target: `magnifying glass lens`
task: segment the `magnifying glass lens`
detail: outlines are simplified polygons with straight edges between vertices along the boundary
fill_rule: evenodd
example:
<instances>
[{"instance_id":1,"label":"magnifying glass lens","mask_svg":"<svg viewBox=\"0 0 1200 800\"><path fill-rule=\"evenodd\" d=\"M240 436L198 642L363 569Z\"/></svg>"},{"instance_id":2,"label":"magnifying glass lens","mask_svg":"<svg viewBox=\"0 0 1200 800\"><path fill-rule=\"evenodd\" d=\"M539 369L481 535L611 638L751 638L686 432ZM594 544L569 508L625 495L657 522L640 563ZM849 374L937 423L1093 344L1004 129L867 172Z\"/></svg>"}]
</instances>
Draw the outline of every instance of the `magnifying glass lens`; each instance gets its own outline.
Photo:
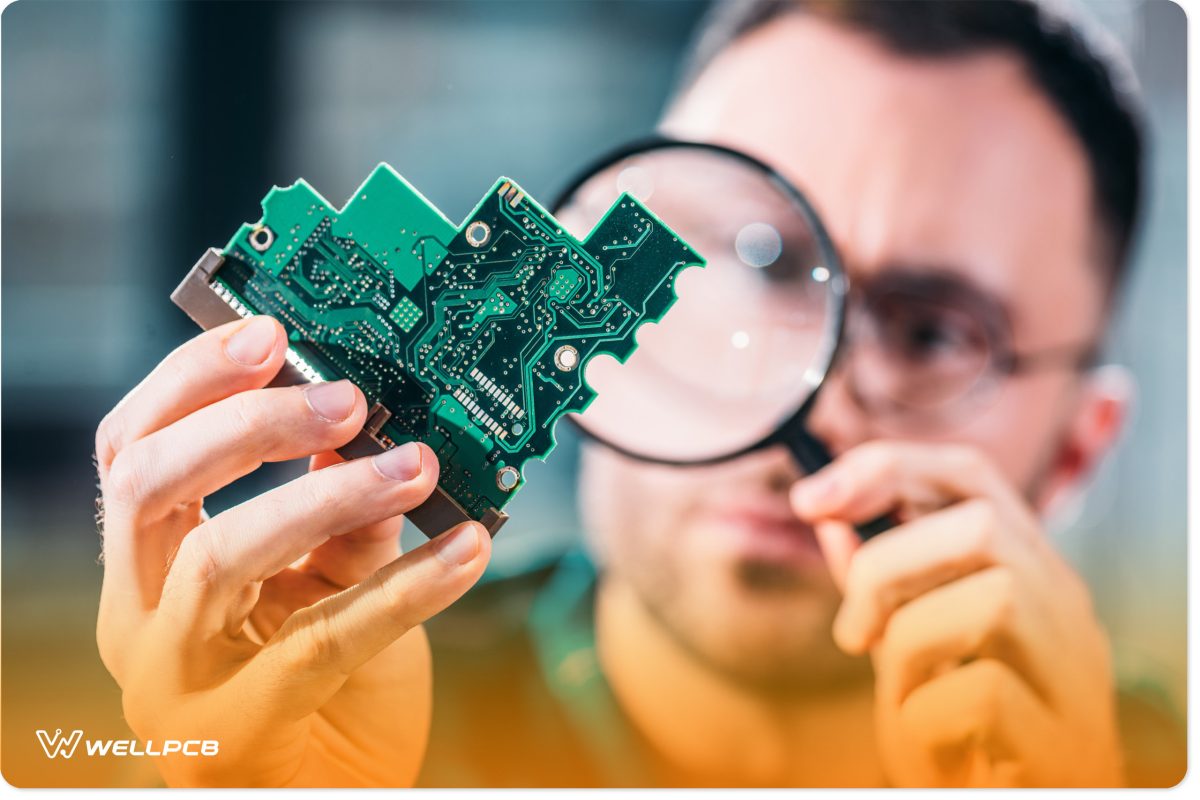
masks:
<instances>
[{"instance_id":1,"label":"magnifying glass lens","mask_svg":"<svg viewBox=\"0 0 1200 800\"><path fill-rule=\"evenodd\" d=\"M757 443L795 413L822 380L830 362L840 320L841 273L822 236L817 233L811 212L770 172L747 159L703 147L680 145L641 151L597 171L582 182L555 214L574 235L583 238L622 192L631 193L706 258L707 267L684 270L675 281L679 299L660 323L646 323L637 332L638 348L624 365L605 355L590 361L585 378L599 395L578 420L588 432L631 453L653 459L685 462L718 458Z\"/></svg>"}]
</instances>

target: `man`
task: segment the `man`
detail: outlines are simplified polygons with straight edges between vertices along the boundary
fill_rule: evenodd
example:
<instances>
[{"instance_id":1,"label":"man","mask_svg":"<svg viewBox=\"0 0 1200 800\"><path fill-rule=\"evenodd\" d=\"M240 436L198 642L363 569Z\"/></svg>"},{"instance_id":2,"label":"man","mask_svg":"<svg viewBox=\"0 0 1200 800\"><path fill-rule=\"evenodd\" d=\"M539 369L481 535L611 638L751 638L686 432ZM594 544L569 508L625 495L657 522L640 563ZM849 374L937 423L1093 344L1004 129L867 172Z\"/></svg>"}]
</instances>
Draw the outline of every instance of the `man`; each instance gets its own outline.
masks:
<instances>
[{"instance_id":1,"label":"man","mask_svg":"<svg viewBox=\"0 0 1200 800\"><path fill-rule=\"evenodd\" d=\"M1169 725L1140 704L1119 715L1107 645L1083 583L1048 543L1037 514L1085 477L1119 432L1126 402L1120 388L1086 367L1103 331L1128 251L1137 206L1141 151L1137 120L1115 72L1071 30L1022 3L934 4L767 2L721 6L700 41L697 66L662 122L666 133L730 145L758 156L804 186L818 204L855 285L867 290L900 278L997 311L1009 329L969 391L917 416L872 396L865 336L829 379L810 426L838 457L827 469L805 478L785 454L768 451L716 468L677 470L641 464L594 446L586 451L581 491L592 558L578 554L524 577L483 585L429 626L436 645L432 669L421 623L459 598L482 574L491 543L470 523L395 561L397 516L421 501L436 480L436 458L417 444L347 465L326 454L356 433L367 411L361 393L344 382L301 389L263 389L282 362L285 341L277 324L259 319L209 331L176 351L102 422L96 444L106 507L106 572L97 633L103 658L123 689L128 721L141 738L219 738L220 758L162 760L169 784L402 785L412 782L490 785L1097 785L1178 781L1183 766L1167 760L1147 772L1148 731L1171 743ZM263 462L317 454L311 474L208 520L199 499ZM939 322L913 339L931 359L957 346L954 325ZM898 525L863 545L851 526L886 512Z\"/></svg>"},{"instance_id":2,"label":"man","mask_svg":"<svg viewBox=\"0 0 1200 800\"><path fill-rule=\"evenodd\" d=\"M685 471L643 465L594 446L585 453L584 518L602 572L596 588L594 666L587 595L575 589L576 609L554 590L571 584L557 575L533 607L533 646L560 707L579 715L578 763L623 766L589 780L749 785L1115 784L1120 770L1107 650L1079 580L1051 549L1035 515L1087 474L1120 428L1124 405L1118 388L1077 367L1100 338L1125 256L1137 195L1138 152L1136 126L1097 62L1028 7L987 3L936 6L853 3L792 11L786 3L727 6L700 40L701 64L662 124L673 135L728 144L761 157L807 188L825 219L856 284L870 290L901 275L933 287L947 280L1006 309L1014 353L1064 353L1045 369L990 376L995 395L982 406L982 385L924 415L878 409L863 353L851 352L822 394L809 425L841 458L821 474L802 481L786 453L763 454L734 465ZM524 741L490 727L454 764L519 783ZM612 756L596 704L623 710L607 727L636 731L655 754L649 775ZM849 525L899 507L906 522L861 548ZM489 661L472 682L450 681L437 707L453 705L459 685L482 685ZM538 743L549 755L565 734L534 719L534 728L554 732ZM937 347L952 352L956 327L950 320ZM446 742L470 727L465 715L446 728ZM523 727L492 705L496 726ZM489 702L483 691L471 695L465 713ZM576 762L558 780L587 768Z\"/></svg>"}]
</instances>

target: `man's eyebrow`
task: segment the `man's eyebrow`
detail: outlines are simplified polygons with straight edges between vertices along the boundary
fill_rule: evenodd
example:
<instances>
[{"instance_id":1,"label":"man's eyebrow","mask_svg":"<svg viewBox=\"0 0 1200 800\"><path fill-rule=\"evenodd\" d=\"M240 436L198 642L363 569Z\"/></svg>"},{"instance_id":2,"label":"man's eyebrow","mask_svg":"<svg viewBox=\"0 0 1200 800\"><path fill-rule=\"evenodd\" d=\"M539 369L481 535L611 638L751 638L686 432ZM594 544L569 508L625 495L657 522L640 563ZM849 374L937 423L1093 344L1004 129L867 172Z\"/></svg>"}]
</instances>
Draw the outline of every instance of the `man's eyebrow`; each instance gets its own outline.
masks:
<instances>
[{"instance_id":1,"label":"man's eyebrow","mask_svg":"<svg viewBox=\"0 0 1200 800\"><path fill-rule=\"evenodd\" d=\"M852 282L866 299L895 295L914 297L961 309L967 312L980 315L983 321L989 325L1011 330L1011 312L1005 298L973 279L962 270L947 266L896 264L884 267L875 273Z\"/></svg>"},{"instance_id":2,"label":"man's eyebrow","mask_svg":"<svg viewBox=\"0 0 1200 800\"><path fill-rule=\"evenodd\" d=\"M873 291L887 290L910 294L923 294L935 299L963 299L974 303L991 305L1006 311L1006 304L1002 298L960 270L944 266L914 266L907 263L886 266L869 276L860 277L857 282Z\"/></svg>"}]
</instances>

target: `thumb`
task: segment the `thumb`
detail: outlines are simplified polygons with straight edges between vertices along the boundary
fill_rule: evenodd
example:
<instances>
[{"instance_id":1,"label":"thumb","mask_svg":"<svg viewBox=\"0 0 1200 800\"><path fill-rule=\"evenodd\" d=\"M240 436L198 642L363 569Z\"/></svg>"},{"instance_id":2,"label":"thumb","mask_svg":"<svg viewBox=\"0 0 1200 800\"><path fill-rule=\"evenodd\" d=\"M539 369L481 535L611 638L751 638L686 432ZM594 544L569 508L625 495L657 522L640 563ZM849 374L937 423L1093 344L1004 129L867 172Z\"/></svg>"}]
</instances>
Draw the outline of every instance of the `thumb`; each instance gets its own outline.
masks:
<instances>
[{"instance_id":1,"label":"thumb","mask_svg":"<svg viewBox=\"0 0 1200 800\"><path fill-rule=\"evenodd\" d=\"M837 587L844 592L846 577L852 557L862 543L857 531L848 523L838 520L829 519L816 522L814 531L816 538Z\"/></svg>"}]
</instances>

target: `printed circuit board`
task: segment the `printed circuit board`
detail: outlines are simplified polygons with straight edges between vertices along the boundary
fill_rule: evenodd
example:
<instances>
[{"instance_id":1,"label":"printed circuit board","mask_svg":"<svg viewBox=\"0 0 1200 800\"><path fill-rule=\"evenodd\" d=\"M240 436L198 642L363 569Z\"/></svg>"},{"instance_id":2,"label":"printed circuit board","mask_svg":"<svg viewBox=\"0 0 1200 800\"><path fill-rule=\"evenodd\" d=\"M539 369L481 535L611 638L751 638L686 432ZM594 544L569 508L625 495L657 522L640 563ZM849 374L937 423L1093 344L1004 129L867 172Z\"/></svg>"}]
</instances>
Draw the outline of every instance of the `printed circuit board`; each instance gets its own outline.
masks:
<instances>
[{"instance_id":1,"label":"printed circuit board","mask_svg":"<svg viewBox=\"0 0 1200 800\"><path fill-rule=\"evenodd\" d=\"M430 500L407 516L430 537L467 518L481 521L494 534L507 517L502 510L523 482L522 466L530 459L544 459L555 446L554 425L565 414L584 410L595 395L582 374L589 359L604 353L624 362L636 347L635 331L642 322L660 320L675 300L674 279L683 268L704 265L701 257L630 194L622 194L585 239L577 240L512 181L501 177L461 225L453 224L387 164L380 164L344 207L336 210L304 181L272 190L263 201L261 221L243 225L222 250L209 250L171 296L203 328L254 314L270 314L283 324L289 335L288 366L278 382L350 379L365 393L370 410L362 433L339 452L348 458L371 454L413 440L424 441L439 455L440 485Z\"/></svg>"}]
</instances>

